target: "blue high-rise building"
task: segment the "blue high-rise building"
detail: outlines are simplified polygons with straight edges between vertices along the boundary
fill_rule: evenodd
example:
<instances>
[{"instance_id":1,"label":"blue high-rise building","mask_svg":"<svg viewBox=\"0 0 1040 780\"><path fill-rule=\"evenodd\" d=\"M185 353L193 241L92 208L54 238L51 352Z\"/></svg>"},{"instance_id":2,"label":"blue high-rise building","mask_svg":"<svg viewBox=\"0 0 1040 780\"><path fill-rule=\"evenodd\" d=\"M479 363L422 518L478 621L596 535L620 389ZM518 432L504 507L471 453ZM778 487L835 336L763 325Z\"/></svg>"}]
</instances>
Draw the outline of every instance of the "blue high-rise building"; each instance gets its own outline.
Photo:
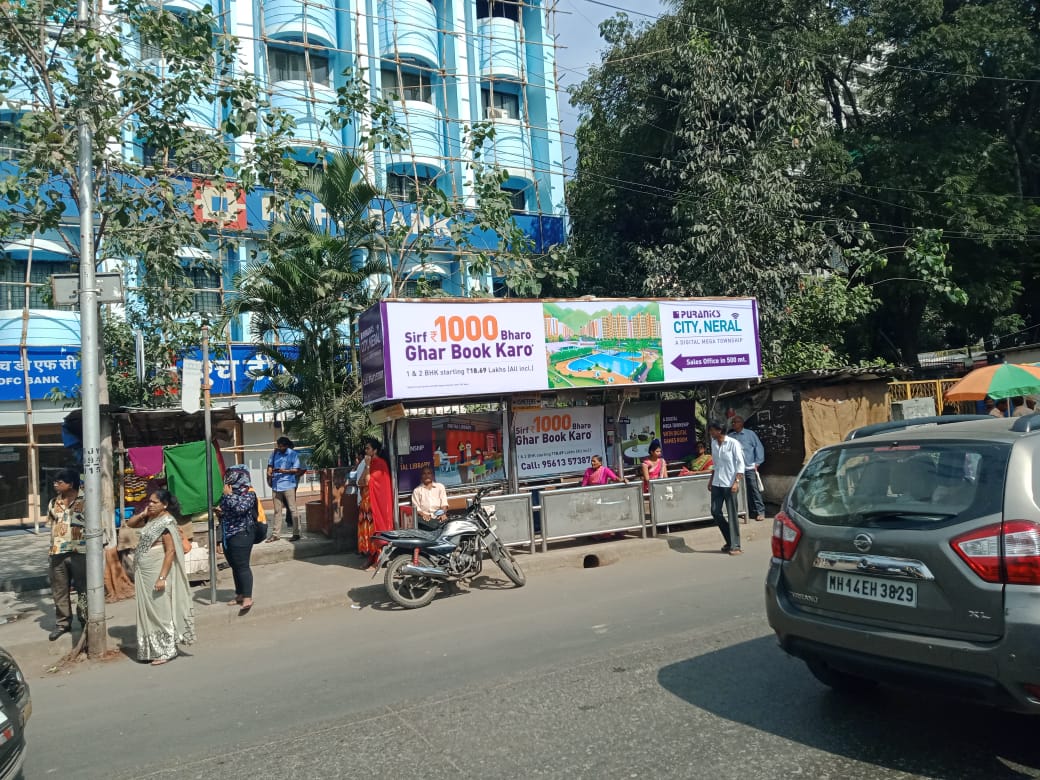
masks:
<instances>
[{"instance_id":1,"label":"blue high-rise building","mask_svg":"<svg viewBox=\"0 0 1040 780\"><path fill-rule=\"evenodd\" d=\"M338 127L328 118L349 73L363 78L372 99L385 98L410 140L400 152L364 151L369 178L393 200L402 218L422 221L408 204L418 185L433 185L457 202L472 205L475 200L465 129L482 120L492 123L495 133L480 149L481 161L509 171L505 184L517 223L539 252L564 240L564 170L555 67L554 12L551 0L155 0L156 6L183 15L198 13L209 3L224 30L239 39L239 60L267 91L271 105L294 118L289 154L301 164L315 164L336 150L354 150L366 129L363 119ZM70 207L62 231L0 242L0 339L0 518L34 517L45 503L50 471L64 462L60 423L68 410L44 397L55 387L66 389L78 384L78 316L47 309L44 291L52 274L75 270L68 244L79 241L76 211ZM215 188L196 186L194 211L200 223L226 234L237 231L241 240L235 250L219 250L217 243L181 249L199 312L218 312L236 274L261 246L271 216L264 191L254 191L237 198ZM246 422L231 433L234 444L247 448L274 440L273 415L261 406L245 374L251 366L246 321L230 326L231 356L213 369L219 403L234 404ZM424 259L408 259L404 295L420 284L452 296L499 289L499 278L473 278L459 254L445 248ZM33 102L30 92L17 85L0 98L0 167L19 155L9 128ZM186 105L187 123L200 128L217 128L219 104L196 100ZM128 28L125 40L144 66L160 67L162 53ZM133 128L127 128L125 152L146 164L162 151L132 143ZM200 256L215 260L213 269L190 263ZM229 141L232 145L249 143L249 137Z\"/></svg>"}]
</instances>

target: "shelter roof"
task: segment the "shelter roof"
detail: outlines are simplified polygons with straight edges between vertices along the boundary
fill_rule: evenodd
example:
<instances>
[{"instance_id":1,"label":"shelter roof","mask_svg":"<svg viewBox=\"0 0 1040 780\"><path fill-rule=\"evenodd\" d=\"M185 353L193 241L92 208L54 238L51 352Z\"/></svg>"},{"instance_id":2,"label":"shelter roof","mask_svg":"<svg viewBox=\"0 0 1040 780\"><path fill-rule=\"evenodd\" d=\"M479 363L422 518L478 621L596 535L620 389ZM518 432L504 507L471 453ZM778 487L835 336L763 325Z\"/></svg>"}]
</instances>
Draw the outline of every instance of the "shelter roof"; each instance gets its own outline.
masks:
<instances>
[{"instance_id":1,"label":"shelter roof","mask_svg":"<svg viewBox=\"0 0 1040 780\"><path fill-rule=\"evenodd\" d=\"M104 405L100 411L111 419L116 438L126 448L142 446L166 445L205 440L205 415L203 411L189 414L177 409L141 409ZM211 409L211 422L215 425L222 422L233 422L239 420L234 407ZM82 411L76 408L65 417L65 425L77 435L82 435Z\"/></svg>"},{"instance_id":2,"label":"shelter roof","mask_svg":"<svg viewBox=\"0 0 1040 780\"><path fill-rule=\"evenodd\" d=\"M759 382L750 381L746 388L724 392L719 397L739 395L751 391L792 385L801 387L809 385L820 386L840 384L851 382L904 380L912 377L913 373L908 367L880 364L871 366L851 366L829 369L813 369L801 372L763 379Z\"/></svg>"}]
</instances>

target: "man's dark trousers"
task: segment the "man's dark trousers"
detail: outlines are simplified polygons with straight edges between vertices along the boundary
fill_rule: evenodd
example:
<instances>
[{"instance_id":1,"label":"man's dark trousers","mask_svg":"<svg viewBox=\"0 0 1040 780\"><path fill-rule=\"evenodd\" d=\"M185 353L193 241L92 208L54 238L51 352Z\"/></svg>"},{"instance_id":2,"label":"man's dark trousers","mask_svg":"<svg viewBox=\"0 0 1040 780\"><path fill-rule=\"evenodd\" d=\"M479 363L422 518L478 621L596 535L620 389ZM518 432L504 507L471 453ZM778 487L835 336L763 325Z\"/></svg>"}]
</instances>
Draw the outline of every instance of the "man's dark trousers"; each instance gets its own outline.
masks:
<instances>
[{"instance_id":1,"label":"man's dark trousers","mask_svg":"<svg viewBox=\"0 0 1040 780\"><path fill-rule=\"evenodd\" d=\"M731 550L741 550L739 520L737 513L737 495L729 486L717 486L713 484L711 488L711 513L723 536L726 544ZM724 505L728 518L724 517L723 512Z\"/></svg>"},{"instance_id":2,"label":"man's dark trousers","mask_svg":"<svg viewBox=\"0 0 1040 780\"><path fill-rule=\"evenodd\" d=\"M758 479L757 470L753 468L745 471L745 475L744 484L747 490L747 504L749 519L763 517L765 513L765 507L762 493L758 488Z\"/></svg>"},{"instance_id":3,"label":"man's dark trousers","mask_svg":"<svg viewBox=\"0 0 1040 780\"><path fill-rule=\"evenodd\" d=\"M86 578L86 555L77 551L49 555L49 571L52 594L55 603L56 625L60 628L71 629L72 608L70 591L73 583L79 594L85 594L87 585ZM78 609L77 615L82 623L85 617Z\"/></svg>"}]
</instances>

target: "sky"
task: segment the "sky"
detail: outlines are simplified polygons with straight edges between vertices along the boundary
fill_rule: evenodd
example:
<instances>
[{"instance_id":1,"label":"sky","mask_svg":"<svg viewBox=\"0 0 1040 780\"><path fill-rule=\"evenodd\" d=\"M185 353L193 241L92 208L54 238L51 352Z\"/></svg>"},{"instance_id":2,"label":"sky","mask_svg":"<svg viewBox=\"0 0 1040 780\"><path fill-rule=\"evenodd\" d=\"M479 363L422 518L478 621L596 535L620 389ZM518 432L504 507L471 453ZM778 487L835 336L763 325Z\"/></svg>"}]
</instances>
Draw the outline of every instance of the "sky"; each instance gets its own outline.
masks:
<instances>
[{"instance_id":1,"label":"sky","mask_svg":"<svg viewBox=\"0 0 1040 780\"><path fill-rule=\"evenodd\" d=\"M564 132L564 148L565 164L568 174L573 170L575 153L572 136L577 126L577 112L570 106L567 88L583 81L590 64L597 64L601 59L605 45L598 32L599 23L617 13L616 9L587 0L557 0L556 28L558 36L558 76L560 91L560 106L561 120ZM632 10L630 17L636 22L651 20L641 14L659 15L664 9L662 0L601 0L605 4Z\"/></svg>"}]
</instances>

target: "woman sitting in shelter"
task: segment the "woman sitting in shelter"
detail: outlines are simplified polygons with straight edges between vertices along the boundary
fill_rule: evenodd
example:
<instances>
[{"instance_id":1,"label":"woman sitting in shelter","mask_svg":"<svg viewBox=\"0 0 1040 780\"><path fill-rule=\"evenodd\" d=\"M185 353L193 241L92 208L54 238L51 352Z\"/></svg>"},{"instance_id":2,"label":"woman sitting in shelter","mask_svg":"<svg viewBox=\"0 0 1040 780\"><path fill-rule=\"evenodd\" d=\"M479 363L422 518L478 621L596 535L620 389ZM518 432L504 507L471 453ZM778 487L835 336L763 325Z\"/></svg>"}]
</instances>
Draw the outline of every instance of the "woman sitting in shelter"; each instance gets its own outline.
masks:
<instances>
[{"instance_id":1,"label":"woman sitting in shelter","mask_svg":"<svg viewBox=\"0 0 1040 780\"><path fill-rule=\"evenodd\" d=\"M600 485L604 485L612 482L615 483L623 481L616 473L602 463L602 458L598 455L593 455L590 459L590 467L585 470L580 486Z\"/></svg>"}]
</instances>

